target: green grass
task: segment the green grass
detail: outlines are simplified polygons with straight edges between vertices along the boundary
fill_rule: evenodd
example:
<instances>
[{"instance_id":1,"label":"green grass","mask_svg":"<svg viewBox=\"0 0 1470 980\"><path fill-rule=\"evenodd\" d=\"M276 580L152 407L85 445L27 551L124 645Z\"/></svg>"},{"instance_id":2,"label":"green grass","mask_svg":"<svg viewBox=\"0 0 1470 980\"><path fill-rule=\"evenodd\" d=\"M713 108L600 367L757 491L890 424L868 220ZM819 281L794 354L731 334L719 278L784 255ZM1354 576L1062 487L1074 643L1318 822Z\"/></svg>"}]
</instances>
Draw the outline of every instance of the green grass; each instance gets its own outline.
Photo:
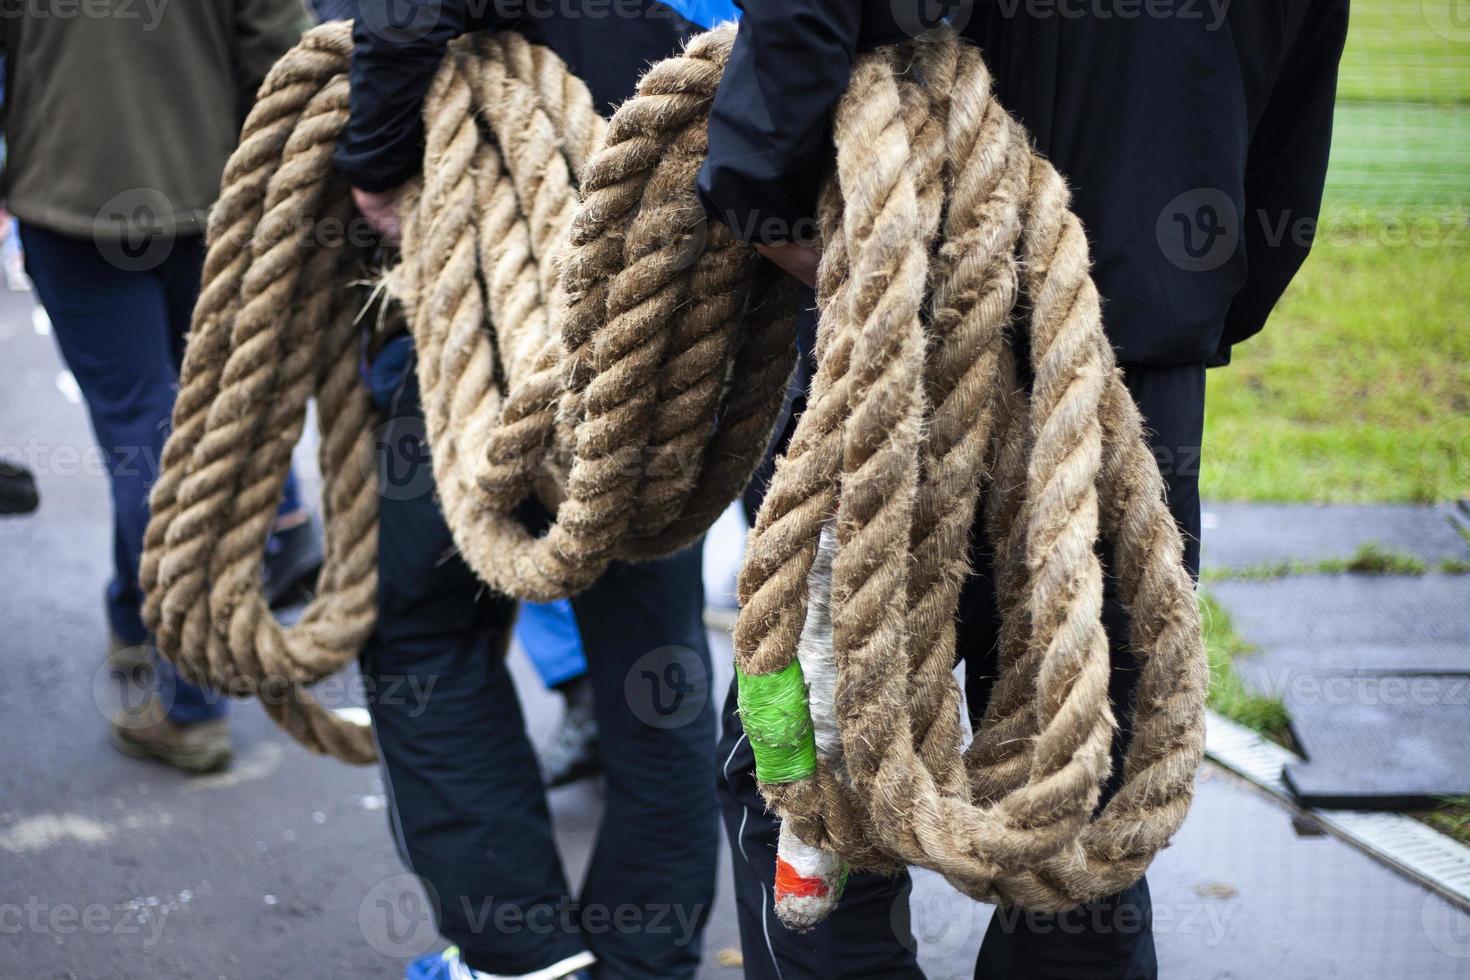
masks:
<instances>
[{"instance_id":1,"label":"green grass","mask_svg":"<svg viewBox=\"0 0 1470 980\"><path fill-rule=\"evenodd\" d=\"M1451 209L1463 215L1470 202L1470 26L1457 9L1458 0L1352 0L1348 36L1338 76L1338 99L1326 200L1329 213L1337 207L1374 207Z\"/></svg>"},{"instance_id":2,"label":"green grass","mask_svg":"<svg viewBox=\"0 0 1470 980\"><path fill-rule=\"evenodd\" d=\"M1352 0L1348 38L1339 75L1339 99L1354 101L1386 101L1431 103L1445 105L1470 103L1470 25L1455 23L1457 8L1454 0Z\"/></svg>"},{"instance_id":3,"label":"green grass","mask_svg":"<svg viewBox=\"0 0 1470 980\"><path fill-rule=\"evenodd\" d=\"M1325 228L1310 257L1262 334L1236 349L1232 366L1209 373L1202 493L1212 499L1317 502L1430 502L1454 499L1470 492L1470 233L1464 224L1424 219L1394 227L1370 223Z\"/></svg>"},{"instance_id":4,"label":"green grass","mask_svg":"<svg viewBox=\"0 0 1470 980\"><path fill-rule=\"evenodd\" d=\"M1452 106L1339 102L1335 110L1333 140L1323 206L1329 221L1348 215L1386 211L1396 215L1431 213L1458 214L1462 219L1470 202L1470 106Z\"/></svg>"},{"instance_id":5,"label":"green grass","mask_svg":"<svg viewBox=\"0 0 1470 980\"><path fill-rule=\"evenodd\" d=\"M1470 845L1470 795L1446 798L1440 806L1433 810L1423 811L1415 815L1424 822L1462 843Z\"/></svg>"},{"instance_id":6,"label":"green grass","mask_svg":"<svg viewBox=\"0 0 1470 980\"><path fill-rule=\"evenodd\" d=\"M1254 650L1235 630L1230 618L1223 608L1206 593L1201 592L1199 599L1205 644L1210 670L1209 706L1218 713L1278 741L1284 740L1289 719L1281 699L1252 692L1247 688L1234 667L1235 658L1248 655Z\"/></svg>"},{"instance_id":7,"label":"green grass","mask_svg":"<svg viewBox=\"0 0 1470 980\"><path fill-rule=\"evenodd\" d=\"M1453 0L1355 0L1341 72L1332 153L1316 248L1261 336L1236 349L1233 367L1211 373L1201 489L1215 499L1332 502L1432 502L1470 494L1470 332L1465 321L1470 304L1470 25L1452 21Z\"/></svg>"}]
</instances>

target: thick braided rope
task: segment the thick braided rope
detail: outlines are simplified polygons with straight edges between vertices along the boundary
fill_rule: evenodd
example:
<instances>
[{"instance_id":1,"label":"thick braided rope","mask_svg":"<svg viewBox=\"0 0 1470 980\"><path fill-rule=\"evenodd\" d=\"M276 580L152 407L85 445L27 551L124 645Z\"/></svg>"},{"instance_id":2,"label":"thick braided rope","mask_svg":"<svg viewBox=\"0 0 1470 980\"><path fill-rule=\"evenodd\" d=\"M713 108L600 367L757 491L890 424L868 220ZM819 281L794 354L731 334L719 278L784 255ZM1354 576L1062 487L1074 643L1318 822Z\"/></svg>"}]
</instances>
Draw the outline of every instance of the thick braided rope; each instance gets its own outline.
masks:
<instances>
[{"instance_id":1,"label":"thick braided rope","mask_svg":"<svg viewBox=\"0 0 1470 980\"><path fill-rule=\"evenodd\" d=\"M348 38L336 32L314 32L267 79L225 174L223 194L211 217L209 254L163 468L151 498L152 512L141 569L146 615L161 650L183 668L186 678L234 694L259 694L276 721L313 747L359 763L374 758L369 733L321 710L302 689L352 658L372 627L376 594L376 509L370 406L355 373L356 333L345 293L302 291L301 280L347 270L351 248L319 249L321 222L335 221L339 238L347 210L324 205L336 119L345 112ZM293 443L303 423L307 396L315 393L321 421L327 558L320 602L311 605L296 626L286 630L266 611L257 571Z\"/></svg>"},{"instance_id":2,"label":"thick braided rope","mask_svg":"<svg viewBox=\"0 0 1470 980\"><path fill-rule=\"evenodd\" d=\"M593 581L610 560L668 554L697 538L742 488L765 446L792 367L792 295L722 228L706 227L692 194L693 175L705 153L704 119L732 39L728 32L702 36L682 56L656 66L610 125L597 116L585 87L554 56L514 35L467 38L453 45L427 99L424 177L405 193L404 259L387 277L412 331L439 501L464 557L489 585L534 600L568 595ZM148 618L161 650L194 682L231 694L260 696L277 722L310 748L361 763L374 758L369 731L316 704L306 688L351 660L373 627L376 598L376 423L359 376L358 291L368 257L341 233L352 205L330 159L347 117L349 26L335 23L310 32L270 73L229 166L210 230L210 252L143 562ZM319 409L328 555L316 596L292 628L273 619L260 590L259 565L291 456L313 397ZM533 494L556 513L549 531L536 538L514 513Z\"/></svg>"},{"instance_id":3,"label":"thick braided rope","mask_svg":"<svg viewBox=\"0 0 1470 980\"><path fill-rule=\"evenodd\" d=\"M739 667L750 676L781 672L795 658L818 535L834 517L838 543L831 583L840 763L764 790L796 836L870 869L915 863L938 869L969 894L1061 909L1136 878L1183 817L1200 753L1204 672L1192 593L1152 459L1101 332L1084 242L1060 180L991 98L980 58L945 32L862 59L836 118L837 172L820 201L819 368L808 405L752 534L736 636ZM611 560L663 554L698 536L741 487L769 434L790 364L791 294L783 279L702 219L689 190L705 148L705 117L734 35L722 29L654 68L606 128L581 87L552 56L509 35L456 43L429 95L424 181L405 197L405 259L389 278L411 325L440 502L465 558L491 586L534 599L568 594L590 583ZM308 746L360 761L372 755L365 732L316 707L302 688L349 660L372 625L376 550L371 421L358 379L348 288L363 257L320 233L348 211L328 159L345 119L347 34L340 24L315 31L272 72L228 172L144 565L149 617L164 651L202 684L270 697L272 715ZM320 407L330 555L320 594L296 627L284 630L266 612L255 574L291 446L312 395ZM962 752L961 699L952 677L954 598L967 570L968 531L981 489L1003 616L1001 677L976 739ZM1093 820L1112 732L1096 538L1111 538L1143 673L1123 787ZM533 493L556 511L550 530L534 538L511 511ZM1029 340L1029 384L1020 384L1019 331Z\"/></svg>"},{"instance_id":4,"label":"thick braided rope","mask_svg":"<svg viewBox=\"0 0 1470 980\"><path fill-rule=\"evenodd\" d=\"M1018 126L993 103L978 55L926 50L922 42L908 56L874 55L858 66L836 121L841 229L824 228L828 276L817 376L808 410L756 523L741 580L743 609L736 635L741 672L758 675L786 668L801 630L816 533L835 512L840 540L831 585L838 681L836 712L847 768L761 788L800 838L874 869L910 862L939 870L966 893L1046 909L1066 908L1131 883L1183 819L1202 747L1203 659L1191 586L1138 419L1104 340L1084 240L1056 171L1030 151ZM967 533L982 483L1002 614L1002 672L984 722L968 750L960 752L958 697L952 675L954 598L967 567ZM1115 543L1119 575L1150 688L1138 701L1123 787L1093 820L1114 726L1107 695L1108 653L1101 625L1102 574L1093 548L1101 530ZM945 119L947 196L937 257L928 261L924 187L932 166L925 129L904 113L919 91L927 94L931 118ZM906 263L912 254L928 262L928 322L921 326ZM1008 329L1027 331L1031 382L1023 391ZM913 348L920 342L925 402L917 395Z\"/></svg>"}]
</instances>

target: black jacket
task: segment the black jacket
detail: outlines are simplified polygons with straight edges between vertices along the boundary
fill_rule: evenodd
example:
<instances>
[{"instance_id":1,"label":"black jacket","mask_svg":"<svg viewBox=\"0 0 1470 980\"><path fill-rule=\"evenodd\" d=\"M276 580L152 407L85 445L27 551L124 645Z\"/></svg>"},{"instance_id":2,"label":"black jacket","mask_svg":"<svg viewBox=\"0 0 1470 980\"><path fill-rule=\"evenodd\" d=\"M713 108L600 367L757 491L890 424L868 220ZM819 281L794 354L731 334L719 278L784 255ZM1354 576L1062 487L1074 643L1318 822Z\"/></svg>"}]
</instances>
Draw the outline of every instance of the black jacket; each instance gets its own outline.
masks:
<instances>
[{"instance_id":1,"label":"black jacket","mask_svg":"<svg viewBox=\"0 0 1470 980\"><path fill-rule=\"evenodd\" d=\"M438 0L407 7L399 0L358 0L351 75L350 119L333 161L355 186L373 192L397 187L420 170L423 148L422 104L450 40L474 30L513 28L555 51L586 84L604 114L633 93L637 80L651 63L675 53L696 27L665 4L649 0Z\"/></svg>"},{"instance_id":2,"label":"black jacket","mask_svg":"<svg viewBox=\"0 0 1470 980\"><path fill-rule=\"evenodd\" d=\"M1227 360L1230 346L1256 332L1307 254L1325 179L1337 66L1347 26L1347 0L978 0L951 4L948 13L967 38L982 45L1001 102L1028 126L1039 148L1067 178L1092 247L1095 279L1105 300L1105 326L1123 361L1162 364ZM810 229L818 183L830 166L830 112L847 85L854 53L928 27L942 11L939 0L743 0L744 18L710 121L710 154L699 176L699 190L707 211L748 241L802 238Z\"/></svg>"}]
</instances>

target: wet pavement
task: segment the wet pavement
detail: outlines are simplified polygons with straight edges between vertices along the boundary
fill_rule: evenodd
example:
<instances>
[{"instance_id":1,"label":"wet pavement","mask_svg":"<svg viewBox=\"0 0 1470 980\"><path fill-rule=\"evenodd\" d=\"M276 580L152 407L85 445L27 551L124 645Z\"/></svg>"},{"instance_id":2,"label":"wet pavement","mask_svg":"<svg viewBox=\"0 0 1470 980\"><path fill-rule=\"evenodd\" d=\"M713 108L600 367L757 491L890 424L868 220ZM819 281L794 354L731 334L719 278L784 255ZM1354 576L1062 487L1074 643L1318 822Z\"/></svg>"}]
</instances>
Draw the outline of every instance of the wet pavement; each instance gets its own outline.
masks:
<instances>
[{"instance_id":1,"label":"wet pavement","mask_svg":"<svg viewBox=\"0 0 1470 980\"><path fill-rule=\"evenodd\" d=\"M0 453L20 458L38 471L43 502L36 516L0 519L0 658L8 672L0 691L0 977L237 978L396 977L406 959L435 945L420 895L392 848L377 773L309 755L272 726L255 703L238 705L233 723L238 762L228 773L196 779L115 755L106 742L105 718L126 692L102 666L106 634L101 595L111 549L107 494L81 404L26 296L0 293ZM1214 768L1205 769L1192 815L1151 873L1162 974L1180 978L1470 977L1470 917L1333 837L1298 833L1291 813L1274 800ZM991 911L961 899L931 875L922 875L912 899L924 966L932 978L968 977ZM586 782L550 795L569 872L575 881L597 827L600 790ZM736 978L734 918L727 874L722 871L720 895L706 941L705 978ZM512 659L535 737L555 726L557 708L517 652ZM727 639L716 633L716 658L728 662ZM727 522L717 551L739 535ZM725 573L717 567L710 576L713 592Z\"/></svg>"},{"instance_id":2,"label":"wet pavement","mask_svg":"<svg viewBox=\"0 0 1470 980\"><path fill-rule=\"evenodd\" d=\"M1244 568L1284 561L1312 562L1351 556L1361 546L1372 543L1389 552L1414 556L1432 566L1445 559L1470 559L1470 547L1462 532L1470 529L1470 505L1459 502L1439 505L1331 505L1211 503L1203 508L1202 558L1206 568Z\"/></svg>"}]
</instances>

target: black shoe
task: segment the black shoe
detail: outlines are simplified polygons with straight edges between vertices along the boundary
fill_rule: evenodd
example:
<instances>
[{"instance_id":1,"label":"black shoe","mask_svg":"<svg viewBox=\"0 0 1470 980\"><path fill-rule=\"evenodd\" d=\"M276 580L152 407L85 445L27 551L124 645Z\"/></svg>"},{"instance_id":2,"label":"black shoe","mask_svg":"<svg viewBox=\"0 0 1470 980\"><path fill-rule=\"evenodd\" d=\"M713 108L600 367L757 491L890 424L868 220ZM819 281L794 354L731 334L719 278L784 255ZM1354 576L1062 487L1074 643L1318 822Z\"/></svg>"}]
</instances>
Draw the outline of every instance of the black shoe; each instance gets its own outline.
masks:
<instances>
[{"instance_id":1,"label":"black shoe","mask_svg":"<svg viewBox=\"0 0 1470 980\"><path fill-rule=\"evenodd\" d=\"M314 519L274 534L268 539L263 568L263 586L270 608L275 609L309 599L314 591L324 557L322 541L316 523Z\"/></svg>"},{"instance_id":2,"label":"black shoe","mask_svg":"<svg viewBox=\"0 0 1470 980\"><path fill-rule=\"evenodd\" d=\"M0 459L0 514L26 514L36 510L39 503L38 493L33 475L22 466Z\"/></svg>"},{"instance_id":3,"label":"black shoe","mask_svg":"<svg viewBox=\"0 0 1470 980\"><path fill-rule=\"evenodd\" d=\"M582 676L562 689L567 705L562 721L548 742L537 754L544 784L549 790L600 774L601 769L599 746L599 731L593 712L590 682Z\"/></svg>"}]
</instances>

